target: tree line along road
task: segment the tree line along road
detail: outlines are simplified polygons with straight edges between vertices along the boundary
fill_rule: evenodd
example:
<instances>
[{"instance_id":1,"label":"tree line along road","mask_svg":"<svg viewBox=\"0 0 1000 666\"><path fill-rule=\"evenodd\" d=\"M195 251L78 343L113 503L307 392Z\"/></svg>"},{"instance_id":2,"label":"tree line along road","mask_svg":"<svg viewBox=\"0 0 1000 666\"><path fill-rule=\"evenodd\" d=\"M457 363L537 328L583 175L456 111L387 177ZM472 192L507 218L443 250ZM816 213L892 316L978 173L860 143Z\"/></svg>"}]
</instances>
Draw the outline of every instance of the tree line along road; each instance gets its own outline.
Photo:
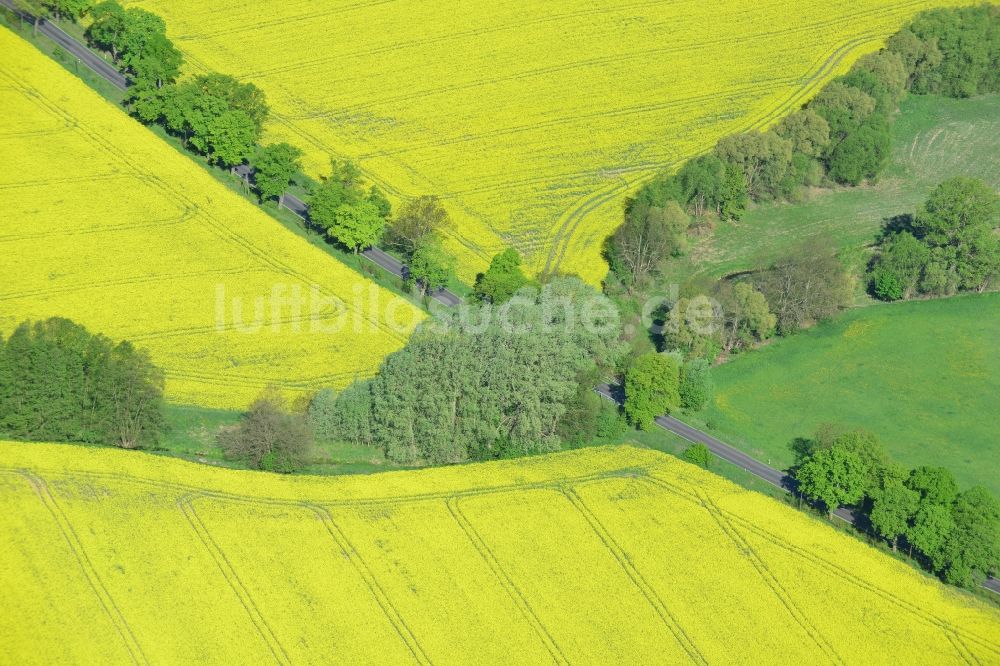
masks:
<instances>
[{"instance_id":1,"label":"tree line along road","mask_svg":"<svg viewBox=\"0 0 1000 666\"><path fill-rule=\"evenodd\" d=\"M738 466L780 489L790 493L794 487L792 478L787 474L755 459L741 451L669 415L663 415L654 419L657 425L691 442L704 444L716 456ZM120 89L126 89L128 85L126 77L99 55L49 21L43 19L37 27L39 32L52 40L100 76ZM406 265L377 247L370 247L362 253L365 258L397 277L406 278ZM281 199L283 205L304 220L308 221L308 204L286 192ZM623 387L604 383L594 389L602 397L620 405L624 399ZM456 295L444 288L431 295L435 300L449 307L456 307L464 301ZM25 22L34 23L35 17L17 8L13 0L0 0L0 4L21 17ZM855 517L849 509L839 508L834 513L835 517L855 525ZM988 578L981 587L1000 595L1000 580ZM253 178L249 167L243 166L236 169L238 175L245 179Z\"/></svg>"}]
</instances>

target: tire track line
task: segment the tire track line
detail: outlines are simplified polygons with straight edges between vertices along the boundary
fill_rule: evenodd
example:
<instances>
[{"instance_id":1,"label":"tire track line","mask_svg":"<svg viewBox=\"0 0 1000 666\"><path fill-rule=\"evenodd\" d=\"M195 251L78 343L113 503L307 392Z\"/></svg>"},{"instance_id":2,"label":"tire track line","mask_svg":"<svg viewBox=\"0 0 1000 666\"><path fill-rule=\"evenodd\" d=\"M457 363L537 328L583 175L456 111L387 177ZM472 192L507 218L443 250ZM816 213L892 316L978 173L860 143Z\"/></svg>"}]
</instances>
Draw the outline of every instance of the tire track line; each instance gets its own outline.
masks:
<instances>
[{"instance_id":1,"label":"tire track line","mask_svg":"<svg viewBox=\"0 0 1000 666\"><path fill-rule=\"evenodd\" d=\"M184 516L188 523L216 564L220 572L244 608L257 631L274 656L276 661L281 664L291 664L288 654L250 594L249 590L241 580L225 553L214 539L194 508L193 503L199 496L188 493L176 499L178 508Z\"/></svg>"},{"instance_id":2,"label":"tire track line","mask_svg":"<svg viewBox=\"0 0 1000 666\"><path fill-rule=\"evenodd\" d=\"M960 637L987 649L1000 656L1000 645L965 628L958 627L927 612L918 606L881 588L874 584L854 574L837 564L790 543L778 536L729 511L724 510L715 505L720 514L731 524L753 533L777 546L809 561L833 575L857 586L908 612L926 624L936 627L947 633L951 632ZM700 496L654 475L643 477L646 482L698 505L702 502Z\"/></svg>"},{"instance_id":3,"label":"tire track line","mask_svg":"<svg viewBox=\"0 0 1000 666\"><path fill-rule=\"evenodd\" d=\"M832 661L839 664L845 663L832 645L799 607L795 602L793 597L784 587L760 555L725 518L719 509L709 497L699 492L702 507L709 513L720 529L733 544L750 562L761 578L795 621L806 633L823 653Z\"/></svg>"},{"instance_id":4,"label":"tire track line","mask_svg":"<svg viewBox=\"0 0 1000 666\"><path fill-rule=\"evenodd\" d=\"M446 505L456 523L465 534L471 544L491 571L501 586L521 612L556 663L565 664L569 663L551 634L532 607L525 595L519 588L514 580L506 571L495 554L458 506L458 497L451 497L446 501Z\"/></svg>"},{"instance_id":5,"label":"tire track line","mask_svg":"<svg viewBox=\"0 0 1000 666\"><path fill-rule=\"evenodd\" d=\"M325 507L317 504L301 502L298 506L309 509L319 517L324 527L341 553L345 555L360 576L387 618L416 661L421 664L430 664L431 662L414 634L399 611L394 607L388 596L367 564Z\"/></svg>"},{"instance_id":6,"label":"tire track line","mask_svg":"<svg viewBox=\"0 0 1000 666\"><path fill-rule=\"evenodd\" d=\"M195 211L189 209L179 216L144 222L133 222L90 228L48 231L35 233L0 236L0 243L5 243L46 238L57 236L63 237L68 236L82 236L123 231L138 230L154 227L171 226L187 222L195 215Z\"/></svg>"},{"instance_id":7,"label":"tire track line","mask_svg":"<svg viewBox=\"0 0 1000 666\"><path fill-rule=\"evenodd\" d=\"M573 236L584 218L594 211L621 194L652 179L662 170L670 167L708 152L711 147L683 159L662 165L654 171L638 177L632 182L626 180L605 190L599 191L583 201L568 213L554 238L552 248L543 270L543 274L550 274L558 269L565 256ZM827 74L837 67L850 52L865 43L872 41L871 35L865 35L845 43L835 49L812 75L807 77L803 86L791 93L789 97L778 103L778 106L751 123L736 131L751 131L762 127L806 96L821 83Z\"/></svg>"},{"instance_id":8,"label":"tire track line","mask_svg":"<svg viewBox=\"0 0 1000 666\"><path fill-rule=\"evenodd\" d=\"M632 562L630 556L614 538L610 532L586 504L573 487L567 485L560 488L562 493L587 522L591 529L617 561L619 566L642 594L681 647L695 663L708 665L708 660L684 629L682 624L669 609L640 571Z\"/></svg>"},{"instance_id":9,"label":"tire track line","mask_svg":"<svg viewBox=\"0 0 1000 666\"><path fill-rule=\"evenodd\" d=\"M198 204L188 198L184 191L171 185L141 163L137 162L113 143L66 112L39 91L30 89L13 74L0 68L0 74L8 79L12 85L26 95L32 93L39 102L47 105L53 113L67 120L77 121L80 132L94 143L152 184L157 186L172 200L183 208L191 207L198 209ZM270 267L280 274L295 278L305 284L314 284L315 280L270 255L267 251L259 247L251 240L232 231L220 220L207 210L201 210L197 221L202 222L221 239L243 250L266 267ZM361 308L361 315L390 338L402 344L406 338L376 316ZM332 298L340 298L324 286L322 294Z\"/></svg>"},{"instance_id":10,"label":"tire track line","mask_svg":"<svg viewBox=\"0 0 1000 666\"><path fill-rule=\"evenodd\" d=\"M397 54L401 51L426 46L435 46L449 41L520 29L549 22L561 22L569 19L616 13L625 10L639 9L650 6L662 6L662 0L654 0L610 7L568 12L507 23L496 26L456 32L374 48L366 51L356 51L313 59L250 72L243 76L249 78L270 76L274 74L309 68L343 59L349 59L368 55ZM365 105L355 105L361 108Z\"/></svg>"},{"instance_id":11,"label":"tire track line","mask_svg":"<svg viewBox=\"0 0 1000 666\"><path fill-rule=\"evenodd\" d=\"M46 482L40 477L28 470L12 470L7 467L6 471L18 474L28 481L52 517L85 576L89 585L112 623L120 635L133 662L139 664L149 664L133 631L100 577L70 521L52 494Z\"/></svg>"}]
</instances>

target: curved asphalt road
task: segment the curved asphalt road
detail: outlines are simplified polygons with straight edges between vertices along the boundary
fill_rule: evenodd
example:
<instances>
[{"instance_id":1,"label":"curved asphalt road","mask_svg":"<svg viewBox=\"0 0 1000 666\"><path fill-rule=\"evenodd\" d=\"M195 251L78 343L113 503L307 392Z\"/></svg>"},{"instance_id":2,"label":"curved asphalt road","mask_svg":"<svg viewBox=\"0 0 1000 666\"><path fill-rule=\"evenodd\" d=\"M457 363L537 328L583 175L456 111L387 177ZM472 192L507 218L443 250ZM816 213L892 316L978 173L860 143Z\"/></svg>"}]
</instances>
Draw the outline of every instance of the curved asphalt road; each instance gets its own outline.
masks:
<instances>
[{"instance_id":1,"label":"curved asphalt road","mask_svg":"<svg viewBox=\"0 0 1000 666\"><path fill-rule=\"evenodd\" d=\"M738 466L786 492L790 492L794 485L790 476L757 460L729 445L668 415L664 415L654 419L657 425L690 441L704 444L718 457ZM44 20L38 30L57 43L102 77L121 89L125 89L128 83L125 77L103 59L50 22ZM361 254L385 270L399 277L404 277L405 265L378 248L373 246ZM294 195L285 193L282 204L304 220L308 220L308 206ZM599 395L620 405L624 398L622 388L608 384L600 384L595 390ZM448 307L453 307L462 303L462 298L443 288L431 296ZM855 518L852 512L844 507L833 512L835 516L854 525ZM27 23L34 20L31 15L20 11L14 6L13 0L0 0L0 4L22 15ZM989 578L981 586L1000 595L1000 580ZM249 167L237 167L237 173L245 179L253 178Z\"/></svg>"}]
</instances>

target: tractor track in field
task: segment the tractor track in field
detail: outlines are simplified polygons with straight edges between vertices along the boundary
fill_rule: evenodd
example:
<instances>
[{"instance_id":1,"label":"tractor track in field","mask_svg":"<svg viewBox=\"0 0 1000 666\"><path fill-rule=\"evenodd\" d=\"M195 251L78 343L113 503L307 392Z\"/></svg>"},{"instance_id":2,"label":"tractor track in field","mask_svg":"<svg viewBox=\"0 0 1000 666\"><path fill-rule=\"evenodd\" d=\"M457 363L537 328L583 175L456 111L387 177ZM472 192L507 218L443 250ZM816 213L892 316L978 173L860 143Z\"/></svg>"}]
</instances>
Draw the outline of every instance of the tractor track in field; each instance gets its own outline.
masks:
<instances>
[{"instance_id":1,"label":"tractor track in field","mask_svg":"<svg viewBox=\"0 0 1000 666\"><path fill-rule=\"evenodd\" d=\"M151 228L158 228L186 223L195 215L195 211L188 210L177 216L144 222L130 222L111 225L74 229L60 229L40 232L6 235L0 236L0 244L28 240L56 237L98 235L102 233L115 233L124 231L139 230Z\"/></svg>"},{"instance_id":2,"label":"tractor track in field","mask_svg":"<svg viewBox=\"0 0 1000 666\"><path fill-rule=\"evenodd\" d=\"M51 516L78 564L87 582L110 621L120 635L133 662L137 664L150 664L147 659L130 625L118 607L89 557L72 524L52 494L45 480L32 472L24 469L0 468L2 471L16 475L27 481Z\"/></svg>"},{"instance_id":3,"label":"tractor track in field","mask_svg":"<svg viewBox=\"0 0 1000 666\"><path fill-rule=\"evenodd\" d=\"M446 502L447 508L455 522L492 573L494 577L520 611L557 664L570 664L553 636L532 607L525 594L519 587L513 577L508 573L499 559L465 514L461 510L458 497L451 497Z\"/></svg>"},{"instance_id":4,"label":"tractor track in field","mask_svg":"<svg viewBox=\"0 0 1000 666\"><path fill-rule=\"evenodd\" d=\"M365 56L387 54L396 54L403 50L428 46L434 46L460 39L481 37L486 35L522 29L531 26L577 18L610 14L626 9L634 9L662 5L662 0L645 0L627 5L570 12L512 22L493 27L473 29L388 45L367 50L350 52L249 72L244 75L248 77L265 76L301 69L308 68L332 62Z\"/></svg>"},{"instance_id":5,"label":"tractor track in field","mask_svg":"<svg viewBox=\"0 0 1000 666\"><path fill-rule=\"evenodd\" d=\"M535 482L499 484L493 487L367 498L341 498L311 499L307 501L260 497L211 490L188 484L137 477L121 473L74 470L45 471L46 476L78 480L90 479L94 482L118 482L141 487L152 487L173 492L179 499L196 496L266 506L306 508L315 512L318 508L332 518L328 511L340 507L354 509L367 506L389 506L438 500L445 502L460 526L462 517L453 513L463 498L500 496L532 490L548 490L564 494L574 492L576 487L620 478L624 475L681 498L695 506L707 511L718 521L724 521L731 531L719 524L739 551L753 550L737 530L744 529L797 557L809 562L820 569L892 604L930 626L936 627L946 635L958 654L971 663L978 661L964 643L975 644L1000 659L1000 645L973 632L940 619L912 603L845 569L841 565L785 541L775 534L711 503L709 508L702 493L681 487L656 475L654 469L628 467L572 477ZM0 472L24 474L23 468L0 466ZM602 532L614 538L610 530L592 526L599 537ZM634 568L621 546L615 550ZM338 540L345 552L357 552ZM521 607L516 598L521 592L507 589ZM766 566L762 559L754 565Z\"/></svg>"},{"instance_id":6,"label":"tractor track in field","mask_svg":"<svg viewBox=\"0 0 1000 666\"><path fill-rule=\"evenodd\" d=\"M830 642L806 615L757 551L733 527L715 503L706 494L698 492L702 508L706 510L721 531L739 552L747 558L763 582L771 591L790 616L803 630L824 655L834 663L843 664L844 660L836 651Z\"/></svg>"},{"instance_id":7,"label":"tractor track in field","mask_svg":"<svg viewBox=\"0 0 1000 666\"><path fill-rule=\"evenodd\" d=\"M306 284L315 284L312 278L273 256L250 239L230 230L224 222L189 198L181 188L172 185L85 124L62 110L57 104L37 91L29 88L10 72L0 69L0 76L5 77L13 88L45 105L52 114L65 120L77 122L76 129L96 146L102 149L144 180L156 186L167 198L183 208L192 208L200 210L196 221L203 224L225 243L246 253L263 266ZM406 341L403 336L372 314L362 311L362 316L385 335L401 344ZM338 296L326 288L321 288L321 295L340 300ZM345 303L349 310L354 311L353 306Z\"/></svg>"},{"instance_id":8,"label":"tractor track in field","mask_svg":"<svg viewBox=\"0 0 1000 666\"><path fill-rule=\"evenodd\" d=\"M708 661L684 628L642 573L632 561L628 554L571 485L565 485L560 488L562 494L585 520L591 530L616 561L623 572L640 592L666 628L694 663L707 665Z\"/></svg>"},{"instance_id":9,"label":"tractor track in field","mask_svg":"<svg viewBox=\"0 0 1000 666\"><path fill-rule=\"evenodd\" d=\"M217 566L222 577L229 586L243 607L260 637L280 664L291 664L288 654L260 609L223 550L214 539L192 504L199 496L191 494L183 494L176 502L178 510L182 513L191 529L196 535Z\"/></svg>"},{"instance_id":10,"label":"tractor track in field","mask_svg":"<svg viewBox=\"0 0 1000 666\"><path fill-rule=\"evenodd\" d=\"M723 509L713 502L713 506L719 518L723 519L736 531L738 527L748 531L795 556L807 561L828 573L854 585L892 604L924 622L941 630L947 635L953 635L975 643L993 652L1000 658L1000 645L975 633L942 620L928 613L917 605L890 592L856 575L834 562L784 540L780 537L738 515ZM642 482L686 500L694 505L706 509L704 498L700 493L680 487L653 474L641 477ZM957 652L963 653L956 647Z\"/></svg>"},{"instance_id":11,"label":"tractor track in field","mask_svg":"<svg viewBox=\"0 0 1000 666\"><path fill-rule=\"evenodd\" d=\"M552 241L552 248L542 273L550 274L556 271L563 260L573 236L583 219L607 203L653 178L659 171L696 156L696 154L683 158L672 163L662 165L656 170L640 176L632 181L625 180L587 197L568 212ZM856 48L875 39L872 35L863 35L838 46L814 72L803 80L803 85L779 103L777 107L765 112L762 116L745 126L739 131L750 131L761 127L772 121L779 115L804 98L821 83L827 74L834 69ZM710 149L706 149L698 154L703 154Z\"/></svg>"},{"instance_id":12,"label":"tractor track in field","mask_svg":"<svg viewBox=\"0 0 1000 666\"><path fill-rule=\"evenodd\" d=\"M325 529L340 551L345 554L355 569L394 629L419 664L430 664L431 662L416 636L379 582L377 578L326 507L316 503L304 502L300 506L312 510L320 519Z\"/></svg>"}]
</instances>

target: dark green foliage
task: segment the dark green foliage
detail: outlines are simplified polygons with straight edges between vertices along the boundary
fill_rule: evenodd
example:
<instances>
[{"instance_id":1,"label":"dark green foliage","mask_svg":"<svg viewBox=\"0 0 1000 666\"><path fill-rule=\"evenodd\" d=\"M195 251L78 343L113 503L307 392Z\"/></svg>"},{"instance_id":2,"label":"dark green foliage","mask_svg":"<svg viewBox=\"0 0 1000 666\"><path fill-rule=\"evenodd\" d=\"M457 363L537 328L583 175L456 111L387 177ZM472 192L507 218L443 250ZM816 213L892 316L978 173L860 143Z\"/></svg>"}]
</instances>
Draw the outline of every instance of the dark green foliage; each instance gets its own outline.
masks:
<instances>
[{"instance_id":1,"label":"dark green foliage","mask_svg":"<svg viewBox=\"0 0 1000 666\"><path fill-rule=\"evenodd\" d=\"M228 457L245 462L254 468L281 473L291 473L302 467L307 457L313 441L313 434L305 417L299 414L288 413L281 397L272 391L267 391L252 403L237 426L220 432L218 439Z\"/></svg>"},{"instance_id":2,"label":"dark green foliage","mask_svg":"<svg viewBox=\"0 0 1000 666\"><path fill-rule=\"evenodd\" d=\"M649 277L659 269L667 258L679 254L684 245L685 235L691 220L678 202L670 200L661 207L650 206L636 200L629 203L624 222L606 243L605 253L619 281L630 289L643 286Z\"/></svg>"},{"instance_id":3,"label":"dark green foliage","mask_svg":"<svg viewBox=\"0 0 1000 666\"><path fill-rule=\"evenodd\" d=\"M907 67L902 56L887 49L875 53L865 55L855 63L853 70L872 73L877 79L878 83L872 86L868 94L887 95L891 104L885 110L892 111L907 89L908 75Z\"/></svg>"},{"instance_id":4,"label":"dark green foliage","mask_svg":"<svg viewBox=\"0 0 1000 666\"><path fill-rule=\"evenodd\" d=\"M905 228L888 234L883 241L880 255L873 263L869 277L874 295L884 300L895 300L912 296L915 292L939 294L950 294L960 290L984 291L993 282L1000 271L1000 241L995 230L1000 220L1000 197L981 181L957 176L940 184Z\"/></svg>"},{"instance_id":5,"label":"dark green foliage","mask_svg":"<svg viewBox=\"0 0 1000 666\"><path fill-rule=\"evenodd\" d=\"M595 421L595 433L599 438L613 440L622 437L628 430L628 423L627 419L617 407L611 407L606 405L598 414Z\"/></svg>"},{"instance_id":6,"label":"dark green foliage","mask_svg":"<svg viewBox=\"0 0 1000 666\"><path fill-rule=\"evenodd\" d=\"M858 454L843 447L834 445L828 448L821 448L799 465L795 472L795 476L799 489L805 496L823 503L830 515L841 505L858 503L864 498L866 485L866 468Z\"/></svg>"},{"instance_id":7,"label":"dark green foliage","mask_svg":"<svg viewBox=\"0 0 1000 666\"><path fill-rule=\"evenodd\" d=\"M694 358L685 362L681 369L679 391L681 406L689 410L701 410L712 396L713 388L711 376L711 365L703 358Z\"/></svg>"},{"instance_id":8,"label":"dark green foliage","mask_svg":"<svg viewBox=\"0 0 1000 666\"><path fill-rule=\"evenodd\" d=\"M360 187L361 172L351 161L331 160L331 173L313 193L308 202L311 222L326 231L329 237L356 253L377 243L381 238L387 221L381 212L389 210L388 203L377 188L373 188L366 194Z\"/></svg>"},{"instance_id":9,"label":"dark green foliage","mask_svg":"<svg viewBox=\"0 0 1000 666\"><path fill-rule=\"evenodd\" d=\"M803 495L822 502L831 513L840 504L855 505L856 512L866 512L874 533L888 541L895 551L902 536L920 556L927 567L952 584L973 588L1000 569L1000 501L983 488L976 487L961 493L951 473L942 467L920 467L908 472L889 460L877 438L863 431L840 433L828 427L811 439L799 439L792 444L799 460L793 473Z\"/></svg>"},{"instance_id":10,"label":"dark green foliage","mask_svg":"<svg viewBox=\"0 0 1000 666\"><path fill-rule=\"evenodd\" d=\"M893 481L875 492L872 498L872 506L869 516L873 529L892 544L895 551L900 537L909 530L910 521L917 509L919 501L919 495L914 491L907 488L899 481Z\"/></svg>"},{"instance_id":11,"label":"dark green foliage","mask_svg":"<svg viewBox=\"0 0 1000 666\"><path fill-rule=\"evenodd\" d=\"M422 296L429 292L433 292L446 286L454 275L455 260L443 248L440 242L434 237L425 237L417 247L410 258L409 267L409 279L417 284Z\"/></svg>"},{"instance_id":12,"label":"dark green foliage","mask_svg":"<svg viewBox=\"0 0 1000 666\"><path fill-rule=\"evenodd\" d=\"M916 512L906 535L909 542L920 552L925 556L928 564L932 570L939 571L945 563L943 548L949 535L955 527L953 518L949 507L941 505L921 502Z\"/></svg>"},{"instance_id":13,"label":"dark green foliage","mask_svg":"<svg viewBox=\"0 0 1000 666\"><path fill-rule=\"evenodd\" d=\"M426 238L443 232L451 227L451 220L446 210L436 196L426 195L407 201L387 229L385 241L389 247L398 251L408 258L413 255L417 248Z\"/></svg>"},{"instance_id":14,"label":"dark green foliage","mask_svg":"<svg viewBox=\"0 0 1000 666\"><path fill-rule=\"evenodd\" d=\"M861 90L837 80L827 85L810 103L808 108L824 118L829 125L831 141L828 151L834 148L852 132L858 128L874 113L876 105L875 100Z\"/></svg>"},{"instance_id":15,"label":"dark green foliage","mask_svg":"<svg viewBox=\"0 0 1000 666\"><path fill-rule=\"evenodd\" d=\"M920 14L907 28L888 42L889 49L900 54L908 68L910 88L915 92L922 94L930 93L956 97L967 97L1000 91L1000 9L993 4L976 7L931 10Z\"/></svg>"},{"instance_id":16,"label":"dark green foliage","mask_svg":"<svg viewBox=\"0 0 1000 666\"><path fill-rule=\"evenodd\" d=\"M159 122L170 132L181 138L185 145L206 156L214 163L224 166L232 166L240 164L253 155L267 111L263 92L253 84L240 82L232 77L216 74L198 76L180 83L157 88L140 90L133 98L133 107L137 116L145 122ZM279 152L263 157L270 166L275 166L273 159L280 156L295 161L288 149L280 148Z\"/></svg>"},{"instance_id":17,"label":"dark green foliage","mask_svg":"<svg viewBox=\"0 0 1000 666\"><path fill-rule=\"evenodd\" d=\"M366 197L367 202L375 206L380 217L388 220L392 213L392 207L390 202L379 187L374 184L370 187Z\"/></svg>"},{"instance_id":18,"label":"dark green foliage","mask_svg":"<svg viewBox=\"0 0 1000 666\"><path fill-rule=\"evenodd\" d=\"M934 504L948 507L958 494L958 485L950 471L944 468L923 466L913 470L906 482L906 486L920 495L921 504Z\"/></svg>"},{"instance_id":19,"label":"dark green foliage","mask_svg":"<svg viewBox=\"0 0 1000 666\"><path fill-rule=\"evenodd\" d=\"M706 469L710 469L713 457L709 448L702 443L696 443L685 449L682 455L683 459L688 462Z\"/></svg>"},{"instance_id":20,"label":"dark green foliage","mask_svg":"<svg viewBox=\"0 0 1000 666\"><path fill-rule=\"evenodd\" d=\"M871 274L871 285L873 294L883 300L891 301L909 297L915 293L930 256L930 249L907 231L902 231L889 237L882 246L881 253L874 262Z\"/></svg>"},{"instance_id":21,"label":"dark green foliage","mask_svg":"<svg viewBox=\"0 0 1000 666\"><path fill-rule=\"evenodd\" d=\"M110 52L122 71L130 75L140 89L154 88L173 81L179 76L182 56L166 35L166 25L162 18L148 11L134 7L125 9L115 0L107 0L96 5L90 11L93 20L86 33L88 39L94 45Z\"/></svg>"},{"instance_id":22,"label":"dark green foliage","mask_svg":"<svg viewBox=\"0 0 1000 666\"><path fill-rule=\"evenodd\" d=\"M310 402L307 412L307 420L317 440L323 442L349 442L369 446L373 445L370 420L371 406L371 396L368 383L355 382L338 394L331 389L325 389L317 393Z\"/></svg>"},{"instance_id":23,"label":"dark green foliage","mask_svg":"<svg viewBox=\"0 0 1000 666\"><path fill-rule=\"evenodd\" d=\"M823 155L826 148L830 141L830 127L828 123L821 115L810 109L804 109L787 116L781 120L775 128L777 134L791 142L793 151L808 157L818 158Z\"/></svg>"},{"instance_id":24,"label":"dark green foliage","mask_svg":"<svg viewBox=\"0 0 1000 666\"><path fill-rule=\"evenodd\" d=\"M360 173L351 161L331 160L331 174L325 178L312 194L308 202L311 220L319 226L324 227L332 226L342 205L353 205L363 200L363 194L360 188Z\"/></svg>"},{"instance_id":25,"label":"dark green foliage","mask_svg":"<svg viewBox=\"0 0 1000 666\"><path fill-rule=\"evenodd\" d=\"M769 338L775 333L777 320L763 294L748 283L742 282L735 284L723 281L717 288L717 298L723 309L723 324L721 330L722 349L727 353L746 349Z\"/></svg>"},{"instance_id":26,"label":"dark green foliage","mask_svg":"<svg viewBox=\"0 0 1000 666\"><path fill-rule=\"evenodd\" d=\"M827 168L829 177L838 183L856 186L866 180L876 178L886 165L891 154L891 135L886 120L879 118L874 118L858 127L850 129L843 138L833 147L827 158Z\"/></svg>"},{"instance_id":27,"label":"dark green foliage","mask_svg":"<svg viewBox=\"0 0 1000 666\"><path fill-rule=\"evenodd\" d=\"M477 276L474 288L474 294L479 301L499 305L508 301L519 290L529 284L529 280L522 271L520 254L514 248L508 248L494 256L487 271Z\"/></svg>"},{"instance_id":28,"label":"dark green foliage","mask_svg":"<svg viewBox=\"0 0 1000 666\"><path fill-rule=\"evenodd\" d=\"M388 460L400 463L449 463L552 451L561 447L561 434L567 434L563 420L569 409L579 409L582 383L592 391L594 368L613 366L619 354L620 325L613 305L575 278L555 278L539 290L528 292L502 306L448 313L419 327L404 349L387 357L375 379L365 383L370 395L370 430L373 443L384 450Z\"/></svg>"},{"instance_id":29,"label":"dark green foliage","mask_svg":"<svg viewBox=\"0 0 1000 666\"><path fill-rule=\"evenodd\" d=\"M771 131L765 132L752 132L728 136L720 140L715 149L715 155L729 167L733 168L743 176L746 193L752 200L770 200L779 196L782 182L791 163L792 153L792 142Z\"/></svg>"},{"instance_id":30,"label":"dark green foliage","mask_svg":"<svg viewBox=\"0 0 1000 666\"><path fill-rule=\"evenodd\" d=\"M254 167L254 184L262 200L280 198L289 185L292 178L301 168L300 160L302 153L299 149L286 143L278 143L265 146L257 146L250 164Z\"/></svg>"},{"instance_id":31,"label":"dark green foliage","mask_svg":"<svg viewBox=\"0 0 1000 666\"><path fill-rule=\"evenodd\" d=\"M939 273L951 277L959 289L983 291L1000 270L1000 240L994 231L1000 221L1000 197L981 181L962 177L956 177L941 183L930 196L916 216L912 232L931 249L931 262ZM939 291L930 287L927 291Z\"/></svg>"},{"instance_id":32,"label":"dark green foliage","mask_svg":"<svg viewBox=\"0 0 1000 666\"><path fill-rule=\"evenodd\" d=\"M651 428L656 417L669 412L680 406L680 365L673 355L651 353L639 357L633 361L625 375L625 396L624 411L630 422L641 430L647 430Z\"/></svg>"},{"instance_id":33,"label":"dark green foliage","mask_svg":"<svg viewBox=\"0 0 1000 666\"><path fill-rule=\"evenodd\" d=\"M663 350L668 351L677 351L687 358L704 358L710 362L714 361L722 349L722 333L726 315L718 303L703 296L690 299L681 298L671 307L664 323L662 332Z\"/></svg>"},{"instance_id":34,"label":"dark green foliage","mask_svg":"<svg viewBox=\"0 0 1000 666\"><path fill-rule=\"evenodd\" d=\"M163 374L150 361L148 355L127 342L115 343L68 320L55 318L44 321L21 324L0 348L0 433L9 438L45 441L69 441L110 444L131 448L154 444L163 427Z\"/></svg>"},{"instance_id":35,"label":"dark green foliage","mask_svg":"<svg viewBox=\"0 0 1000 666\"><path fill-rule=\"evenodd\" d=\"M94 4L92 0L45 0L42 4L55 13L57 18L69 18L75 20L81 17L91 9Z\"/></svg>"},{"instance_id":36,"label":"dark green foliage","mask_svg":"<svg viewBox=\"0 0 1000 666\"><path fill-rule=\"evenodd\" d=\"M982 487L974 487L958 495L952 507L952 518L954 527L947 535L941 548L942 576L946 582L971 589L980 585L987 576L1000 574L1000 501Z\"/></svg>"},{"instance_id":37,"label":"dark green foliage","mask_svg":"<svg viewBox=\"0 0 1000 666\"><path fill-rule=\"evenodd\" d=\"M566 403L565 413L561 418L557 427L557 435L561 441L564 448L575 448L591 444L595 435L602 436L599 431L601 424L600 419L605 409L605 401L593 390L594 386L600 382L600 375L589 369L577 377L577 392L575 397Z\"/></svg>"}]
</instances>

